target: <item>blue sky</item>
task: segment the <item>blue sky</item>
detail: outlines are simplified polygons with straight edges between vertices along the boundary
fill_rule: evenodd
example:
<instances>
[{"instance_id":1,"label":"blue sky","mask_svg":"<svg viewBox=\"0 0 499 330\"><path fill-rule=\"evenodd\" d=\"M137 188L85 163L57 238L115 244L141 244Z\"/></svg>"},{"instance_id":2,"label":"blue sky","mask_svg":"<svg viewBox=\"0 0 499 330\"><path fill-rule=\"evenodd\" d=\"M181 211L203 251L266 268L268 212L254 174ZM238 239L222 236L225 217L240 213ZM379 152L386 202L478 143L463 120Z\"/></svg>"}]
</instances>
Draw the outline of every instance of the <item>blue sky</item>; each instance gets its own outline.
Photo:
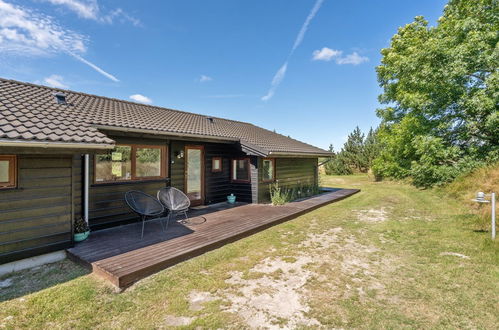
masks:
<instances>
[{"instance_id":1,"label":"blue sky","mask_svg":"<svg viewBox=\"0 0 499 330\"><path fill-rule=\"evenodd\" d=\"M156 105L249 122L324 148L332 142L338 151L349 132L357 125L365 131L379 123L375 115L379 90L374 67L380 62L380 50L388 45L397 28L412 21L415 16L422 15L433 25L441 14L446 1L436 0L401 1L269 0L253 1L219 0L140 1L108 0L0 0L0 77L32 82L128 100L132 99Z\"/></svg>"}]
</instances>

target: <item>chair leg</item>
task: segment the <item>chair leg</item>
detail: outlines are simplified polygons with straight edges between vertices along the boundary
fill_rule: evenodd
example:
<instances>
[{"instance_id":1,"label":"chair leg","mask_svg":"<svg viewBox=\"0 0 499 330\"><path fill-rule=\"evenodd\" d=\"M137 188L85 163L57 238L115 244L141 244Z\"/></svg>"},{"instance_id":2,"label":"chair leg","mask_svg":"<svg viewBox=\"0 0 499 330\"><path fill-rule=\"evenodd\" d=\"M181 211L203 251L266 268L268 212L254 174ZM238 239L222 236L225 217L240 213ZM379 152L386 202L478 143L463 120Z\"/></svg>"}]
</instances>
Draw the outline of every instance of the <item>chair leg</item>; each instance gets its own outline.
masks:
<instances>
[{"instance_id":1,"label":"chair leg","mask_svg":"<svg viewBox=\"0 0 499 330\"><path fill-rule=\"evenodd\" d=\"M182 212L184 213L185 218L184 223L188 223L188 218L189 220L187 213L187 211Z\"/></svg>"},{"instance_id":2,"label":"chair leg","mask_svg":"<svg viewBox=\"0 0 499 330\"><path fill-rule=\"evenodd\" d=\"M143 239L144 231L145 220L145 216L142 216L142 230L141 239Z\"/></svg>"},{"instance_id":3,"label":"chair leg","mask_svg":"<svg viewBox=\"0 0 499 330\"><path fill-rule=\"evenodd\" d=\"M163 222L163 217L161 217L161 214L158 218L159 221L163 231L165 230Z\"/></svg>"}]
</instances>

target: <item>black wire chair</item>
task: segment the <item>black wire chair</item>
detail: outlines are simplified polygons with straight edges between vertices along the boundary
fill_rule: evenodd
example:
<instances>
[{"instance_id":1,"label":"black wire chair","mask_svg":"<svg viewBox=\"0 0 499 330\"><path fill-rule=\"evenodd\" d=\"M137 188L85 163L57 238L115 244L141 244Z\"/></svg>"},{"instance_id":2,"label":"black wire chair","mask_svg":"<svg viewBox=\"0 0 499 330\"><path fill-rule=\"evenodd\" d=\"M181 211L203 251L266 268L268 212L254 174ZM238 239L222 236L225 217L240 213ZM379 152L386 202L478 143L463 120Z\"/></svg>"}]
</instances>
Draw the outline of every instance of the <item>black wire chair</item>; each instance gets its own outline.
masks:
<instances>
[{"instance_id":1,"label":"black wire chair","mask_svg":"<svg viewBox=\"0 0 499 330\"><path fill-rule=\"evenodd\" d=\"M173 187L166 187L160 189L157 193L157 198L161 203L169 211L168 215L167 226L168 229L168 224L171 218L175 218L177 214L184 214L186 220L182 220L181 223L188 224L188 219L187 212L189 209L191 203L187 195L178 189Z\"/></svg>"},{"instance_id":2,"label":"black wire chair","mask_svg":"<svg viewBox=\"0 0 499 330\"><path fill-rule=\"evenodd\" d=\"M125 200L128 206L136 213L141 217L142 223L142 230L141 239L143 238L144 232L144 225L147 217L152 217L159 218L165 211L163 205L156 199L154 197L140 191L133 190L125 193ZM161 219L160 218L160 223L163 229L166 230Z\"/></svg>"}]
</instances>

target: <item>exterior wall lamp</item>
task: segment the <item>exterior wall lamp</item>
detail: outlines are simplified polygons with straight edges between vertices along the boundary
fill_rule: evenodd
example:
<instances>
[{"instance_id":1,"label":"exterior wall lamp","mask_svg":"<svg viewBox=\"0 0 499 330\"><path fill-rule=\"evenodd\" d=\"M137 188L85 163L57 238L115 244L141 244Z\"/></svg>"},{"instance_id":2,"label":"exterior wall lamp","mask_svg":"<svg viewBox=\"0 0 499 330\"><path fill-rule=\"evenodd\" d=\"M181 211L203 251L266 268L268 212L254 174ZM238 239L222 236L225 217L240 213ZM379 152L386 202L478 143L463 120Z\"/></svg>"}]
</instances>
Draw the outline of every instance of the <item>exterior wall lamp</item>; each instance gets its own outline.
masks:
<instances>
[{"instance_id":1,"label":"exterior wall lamp","mask_svg":"<svg viewBox=\"0 0 499 330\"><path fill-rule=\"evenodd\" d=\"M491 235L493 240L495 239L496 235L496 226L495 217L496 201L496 197L494 191L490 194L486 194L483 192L478 192L475 199L471 200L478 203L491 203L492 212L490 213L492 214L491 219L491 227L492 225L491 231ZM485 199L487 196L491 196L490 200Z\"/></svg>"}]
</instances>

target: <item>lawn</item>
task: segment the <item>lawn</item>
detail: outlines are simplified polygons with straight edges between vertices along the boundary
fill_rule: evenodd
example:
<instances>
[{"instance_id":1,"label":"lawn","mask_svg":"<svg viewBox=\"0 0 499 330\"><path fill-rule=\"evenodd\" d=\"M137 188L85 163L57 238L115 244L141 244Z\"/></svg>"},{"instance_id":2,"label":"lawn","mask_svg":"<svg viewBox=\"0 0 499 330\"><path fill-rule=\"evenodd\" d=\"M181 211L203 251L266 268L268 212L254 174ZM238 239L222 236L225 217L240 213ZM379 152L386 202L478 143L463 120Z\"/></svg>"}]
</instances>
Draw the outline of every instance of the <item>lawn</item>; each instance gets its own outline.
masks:
<instances>
[{"instance_id":1,"label":"lawn","mask_svg":"<svg viewBox=\"0 0 499 330\"><path fill-rule=\"evenodd\" d=\"M0 327L12 328L167 328L173 326L212 328L285 327L368 328L496 328L499 321L499 243L491 241L487 232L476 231L476 219L465 206L437 191L416 189L408 185L388 182L374 183L364 176L322 177L325 186L360 188L361 192L347 199L321 208L298 218L180 264L141 281L121 294L117 294L106 284L70 262L66 261L5 277L0 280L12 282L11 286L0 290Z\"/></svg>"}]
</instances>

